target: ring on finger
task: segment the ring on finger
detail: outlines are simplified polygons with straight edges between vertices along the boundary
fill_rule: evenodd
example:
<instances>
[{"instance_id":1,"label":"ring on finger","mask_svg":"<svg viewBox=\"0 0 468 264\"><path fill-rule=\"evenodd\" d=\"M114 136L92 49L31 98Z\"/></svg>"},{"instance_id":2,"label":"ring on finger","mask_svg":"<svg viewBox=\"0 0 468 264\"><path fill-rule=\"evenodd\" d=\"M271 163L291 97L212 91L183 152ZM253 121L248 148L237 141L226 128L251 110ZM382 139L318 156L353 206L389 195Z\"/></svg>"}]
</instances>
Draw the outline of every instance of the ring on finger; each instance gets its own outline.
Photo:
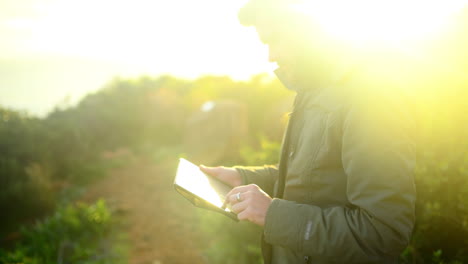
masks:
<instances>
[{"instance_id":1,"label":"ring on finger","mask_svg":"<svg viewBox=\"0 0 468 264\"><path fill-rule=\"evenodd\" d=\"M236 195L236 198L239 203L241 200L241 194L239 191Z\"/></svg>"}]
</instances>

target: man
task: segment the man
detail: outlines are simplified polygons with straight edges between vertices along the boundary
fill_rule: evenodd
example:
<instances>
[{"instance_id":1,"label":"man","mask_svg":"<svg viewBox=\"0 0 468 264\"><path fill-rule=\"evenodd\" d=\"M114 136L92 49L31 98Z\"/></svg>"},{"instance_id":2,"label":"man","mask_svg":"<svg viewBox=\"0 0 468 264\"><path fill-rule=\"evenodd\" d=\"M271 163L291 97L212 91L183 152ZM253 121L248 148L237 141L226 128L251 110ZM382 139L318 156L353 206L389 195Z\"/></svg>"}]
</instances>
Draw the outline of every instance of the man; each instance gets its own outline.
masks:
<instances>
[{"instance_id":1,"label":"man","mask_svg":"<svg viewBox=\"0 0 468 264\"><path fill-rule=\"evenodd\" d=\"M265 263L397 263L398 256L408 243L414 223L415 190L413 176L413 169L415 158L410 119L394 85L375 74L372 67L351 71L354 61L347 56L340 44L331 42L312 24L305 25L302 17L290 8L290 0L252 0L240 11L240 20L245 25L254 25L261 39L269 46L270 60L277 62L280 68L276 73L286 87L297 92L293 110L283 142L279 166L247 167L200 167L203 171L224 181L233 187L227 199L240 220L249 221L264 227L262 248ZM305 32L314 38L307 38Z\"/></svg>"}]
</instances>

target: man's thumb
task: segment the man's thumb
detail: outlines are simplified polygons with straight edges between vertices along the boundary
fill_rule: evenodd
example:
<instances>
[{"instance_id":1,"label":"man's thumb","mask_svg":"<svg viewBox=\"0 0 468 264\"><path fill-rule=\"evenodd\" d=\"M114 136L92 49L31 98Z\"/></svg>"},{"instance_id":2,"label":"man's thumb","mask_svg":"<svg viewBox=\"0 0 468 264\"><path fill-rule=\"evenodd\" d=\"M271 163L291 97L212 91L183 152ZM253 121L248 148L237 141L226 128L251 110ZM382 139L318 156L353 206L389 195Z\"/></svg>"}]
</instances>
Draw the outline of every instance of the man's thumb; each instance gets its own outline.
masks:
<instances>
[{"instance_id":1,"label":"man's thumb","mask_svg":"<svg viewBox=\"0 0 468 264\"><path fill-rule=\"evenodd\" d=\"M212 176L217 176L218 172L218 167L207 167L203 165L200 165L199 167L201 170L202 171Z\"/></svg>"}]
</instances>

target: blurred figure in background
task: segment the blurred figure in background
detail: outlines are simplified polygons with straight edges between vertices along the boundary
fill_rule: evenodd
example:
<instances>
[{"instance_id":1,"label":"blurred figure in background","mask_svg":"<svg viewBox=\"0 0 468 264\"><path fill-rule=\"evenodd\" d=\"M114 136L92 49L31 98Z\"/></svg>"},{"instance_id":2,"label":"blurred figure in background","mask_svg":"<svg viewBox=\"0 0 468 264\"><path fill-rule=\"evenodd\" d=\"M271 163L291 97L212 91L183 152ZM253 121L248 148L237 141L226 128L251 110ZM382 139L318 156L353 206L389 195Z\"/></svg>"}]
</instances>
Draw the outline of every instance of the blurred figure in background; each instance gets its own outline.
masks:
<instances>
[{"instance_id":1,"label":"blurred figure in background","mask_svg":"<svg viewBox=\"0 0 468 264\"><path fill-rule=\"evenodd\" d=\"M412 120L397 84L381 79L371 66L361 67L358 54L342 43L331 39L313 22L298 12L294 0L251 0L240 10L239 19L244 26L255 26L260 39L269 47L270 60L278 64L277 76L287 88L298 92L284 138L278 166L242 167L210 167L200 166L201 170L224 181L233 187L227 198L239 219L249 221L263 227L262 250L265 263L397 263L398 257L409 242L415 220L415 189L413 175L415 160L415 151Z\"/></svg>"}]
</instances>

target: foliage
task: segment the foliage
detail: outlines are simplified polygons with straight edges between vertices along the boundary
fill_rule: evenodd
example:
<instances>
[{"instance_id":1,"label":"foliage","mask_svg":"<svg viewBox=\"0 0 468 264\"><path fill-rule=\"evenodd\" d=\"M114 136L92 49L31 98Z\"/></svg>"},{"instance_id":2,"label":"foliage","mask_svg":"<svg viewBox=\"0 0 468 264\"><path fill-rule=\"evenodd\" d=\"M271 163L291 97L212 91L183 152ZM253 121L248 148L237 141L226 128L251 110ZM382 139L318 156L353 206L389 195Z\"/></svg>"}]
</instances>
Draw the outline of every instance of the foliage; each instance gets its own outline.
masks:
<instances>
[{"instance_id":1,"label":"foliage","mask_svg":"<svg viewBox=\"0 0 468 264\"><path fill-rule=\"evenodd\" d=\"M111 164L105 162L104 153L116 153L122 149L148 158L151 162L161 163L185 150L181 141L188 118L199 110L203 102L227 99L245 103L248 115L248 138L244 141L238 159L223 160L223 166L240 162L247 165L277 164L284 123L281 115L288 110L292 93L281 87L280 83L265 76L257 76L246 82L236 82L227 77L206 76L192 81L166 76L156 78L144 77L132 80L116 79L97 92L86 97L76 106L68 109L57 109L45 119L40 119L10 110L0 109L0 212L9 212L2 215L2 233L15 231L19 223L39 217L52 211L57 197L67 184L86 186L104 174ZM418 139L418 159L416 171L417 203L417 222L411 243L400 258L403 263L447 263L468 262L468 156L468 133L466 111L466 90L451 91L447 90L443 95L434 94L433 99L422 96L415 96L417 129L414 137ZM93 254L83 248L81 236L91 236L90 230L95 230L102 243L109 232L108 224L100 224L86 220L85 206L72 209L62 209L27 232L23 232L23 241L21 246L3 256L2 262L21 259L24 263L43 263L37 261L57 261L52 254L57 252L61 245L78 259L91 259ZM207 236L214 233L219 234L205 253L207 259L214 263L229 259L236 263L259 263L259 231L249 224L237 225L217 215L205 215L200 217L207 228ZM64 215L79 222L80 229L64 219ZM36 246L37 241L52 241L41 246ZM130 162L131 155L124 155L123 162ZM102 257L108 253L95 253ZM103 245L89 244L98 248ZM67 226L63 231L58 226Z\"/></svg>"},{"instance_id":2,"label":"foliage","mask_svg":"<svg viewBox=\"0 0 468 264\"><path fill-rule=\"evenodd\" d=\"M416 210L417 220L411 244L402 256L406 263L468 263L468 130L466 126L468 118L465 114L466 110L463 100L468 93L465 91L457 94L457 97L438 96L430 101L420 105L417 112L418 128L418 159L415 174L416 185L418 197Z\"/></svg>"},{"instance_id":3,"label":"foliage","mask_svg":"<svg viewBox=\"0 0 468 264\"><path fill-rule=\"evenodd\" d=\"M0 212L9 212L2 215L2 225L0 225L0 234L14 226L19 219L24 221L30 218L38 217L52 210L54 204L53 200L55 196L51 193L50 174L47 168L39 162L45 160L44 145L44 131L40 120L20 113L0 108ZM18 211L17 208L23 208Z\"/></svg>"},{"instance_id":4,"label":"foliage","mask_svg":"<svg viewBox=\"0 0 468 264\"><path fill-rule=\"evenodd\" d=\"M247 82L236 82L227 77L206 76L193 81L183 80L168 76L155 78L145 77L133 80L115 79L110 82L102 89L85 97L77 106L65 109L57 108L43 120L25 114L1 108L0 117L0 212L10 212L2 217L0 230L2 234L12 235L22 223L30 222L51 212L57 204L62 204L64 199L70 202L79 195L80 186L86 186L105 174L109 166L114 166L115 158L107 159L105 153L117 153L122 149L148 157L154 162L162 162L182 151L180 139L183 135L187 117L200 110L200 105L209 100L233 99L247 103L247 108L250 134L255 135L266 127L276 128L277 120L265 118L259 109L275 109L285 96L292 94L280 86L278 82L272 82L265 76L258 76ZM268 136L273 138L281 136L281 132L273 128L268 131L278 131ZM25 254L21 250L8 256L21 256ZM256 144L257 138L253 137L245 142ZM7 246L9 242L2 241L2 246Z\"/></svg>"},{"instance_id":5,"label":"foliage","mask_svg":"<svg viewBox=\"0 0 468 264\"><path fill-rule=\"evenodd\" d=\"M253 164L257 165L268 164L276 164L279 159L281 145L279 141L275 141L269 140L263 135L260 139L260 146L256 148L252 147L253 146L247 145L243 146L240 152L243 163L241 164Z\"/></svg>"},{"instance_id":6,"label":"foliage","mask_svg":"<svg viewBox=\"0 0 468 264\"><path fill-rule=\"evenodd\" d=\"M38 221L33 227L21 229L21 242L12 252L3 252L0 257L0 262L5 264L22 263L40 264L45 263L82 263L93 264L116 263L124 263L125 251L119 243L119 239L109 239L116 235L112 233L115 224L111 217L111 213L103 200L100 200L94 204L88 205L80 203L74 206L70 205L59 209L51 216L41 221Z\"/></svg>"},{"instance_id":7,"label":"foliage","mask_svg":"<svg viewBox=\"0 0 468 264\"><path fill-rule=\"evenodd\" d=\"M204 224L201 227L204 234L209 242L208 248L204 252L208 263L222 263L233 264L237 263L254 264L258 264L263 263L259 246L262 231L259 227L249 223L242 222L238 223L224 216L204 210L199 213L200 222Z\"/></svg>"}]
</instances>

